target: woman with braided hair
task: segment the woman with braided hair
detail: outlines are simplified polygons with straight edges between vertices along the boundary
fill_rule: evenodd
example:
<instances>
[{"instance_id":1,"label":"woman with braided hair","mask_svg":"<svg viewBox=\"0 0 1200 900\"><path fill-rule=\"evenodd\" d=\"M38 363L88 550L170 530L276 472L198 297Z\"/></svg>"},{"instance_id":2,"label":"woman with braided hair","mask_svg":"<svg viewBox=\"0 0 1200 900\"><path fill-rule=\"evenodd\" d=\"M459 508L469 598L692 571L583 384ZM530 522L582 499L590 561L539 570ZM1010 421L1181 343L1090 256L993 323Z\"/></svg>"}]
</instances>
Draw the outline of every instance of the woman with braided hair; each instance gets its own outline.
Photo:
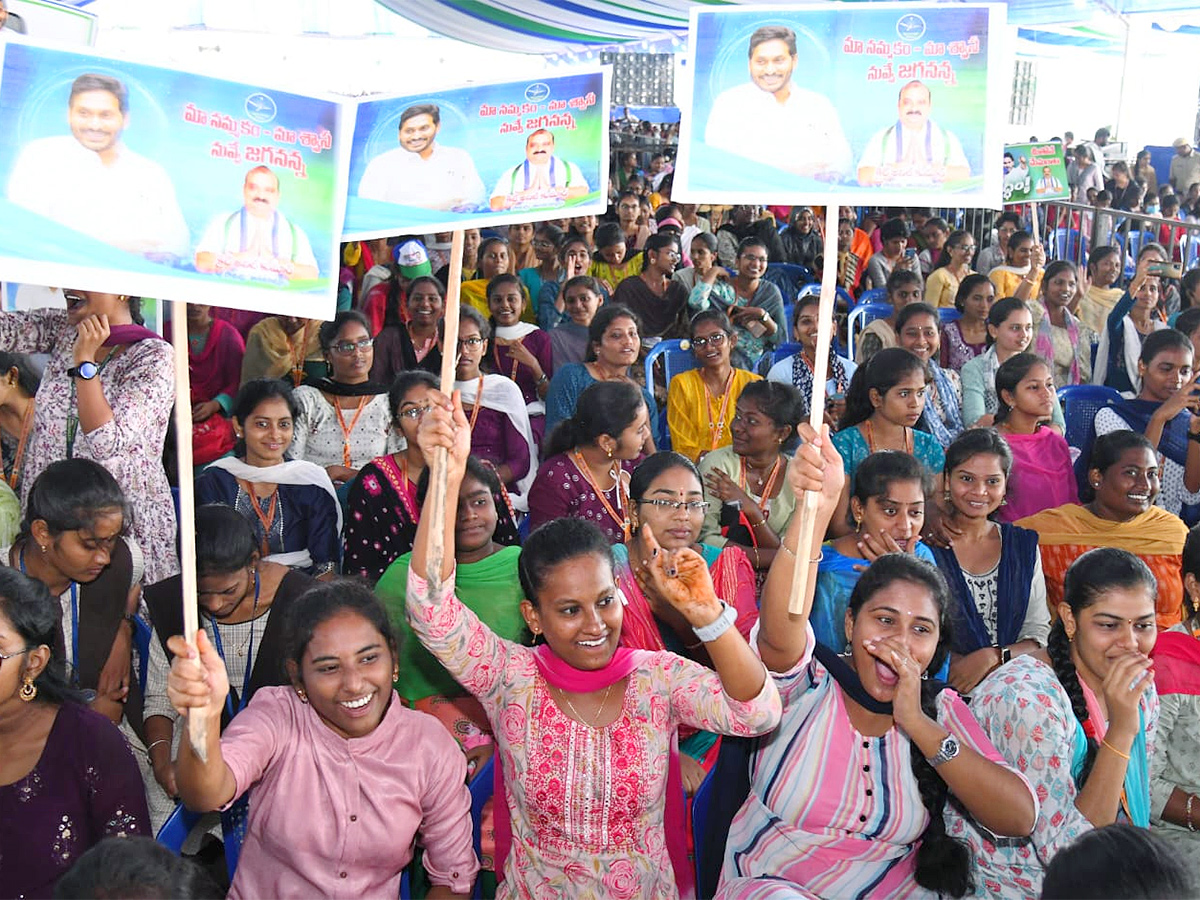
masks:
<instances>
[{"instance_id":1,"label":"woman with braided hair","mask_svg":"<svg viewBox=\"0 0 1200 900\"><path fill-rule=\"evenodd\" d=\"M789 489L799 496L808 489L820 495L811 545L798 547L803 513L793 517L774 560L763 593L756 647L779 689L784 706L781 727L757 743L748 797L730 826L719 898L869 898L964 896L973 889L968 849L946 832L944 814L950 795L993 834L1022 837L1030 834L1038 814L1038 803L1027 781L1004 762L956 693L922 674L939 669L949 653L950 593L935 566L906 554L888 553L873 562L855 586L843 624L850 649L843 657L817 643L808 619L816 583L810 577L800 613L789 612L789 597L797 555L810 566L820 558L822 537L836 509L845 477L842 461L825 428L820 436L802 424L803 442L788 470Z\"/></svg>"},{"instance_id":2,"label":"woman with braided hair","mask_svg":"<svg viewBox=\"0 0 1200 900\"><path fill-rule=\"evenodd\" d=\"M998 842L952 810L947 815L949 833L967 842L975 862L978 894L995 898L1038 898L1047 864L1056 853L1089 829L1121 821L1148 828L1151 808L1149 764L1153 755L1159 703L1149 656L1157 637L1155 614L1156 579L1144 561L1125 550L1101 547L1081 555L1066 573L1064 598L1045 650L1023 655L991 672L972 694L972 710L995 746L1035 783L1042 809L1029 840Z\"/></svg>"}]
</instances>

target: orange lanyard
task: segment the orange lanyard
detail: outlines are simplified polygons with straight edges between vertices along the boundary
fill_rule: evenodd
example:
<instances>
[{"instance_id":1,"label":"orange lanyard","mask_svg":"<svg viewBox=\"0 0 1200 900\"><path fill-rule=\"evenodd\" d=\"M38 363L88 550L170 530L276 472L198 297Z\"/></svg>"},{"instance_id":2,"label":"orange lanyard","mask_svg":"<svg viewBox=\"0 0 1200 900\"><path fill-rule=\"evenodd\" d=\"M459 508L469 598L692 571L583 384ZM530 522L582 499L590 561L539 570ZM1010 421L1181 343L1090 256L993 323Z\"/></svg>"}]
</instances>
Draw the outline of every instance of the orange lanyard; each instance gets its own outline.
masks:
<instances>
[{"instance_id":1,"label":"orange lanyard","mask_svg":"<svg viewBox=\"0 0 1200 900\"><path fill-rule=\"evenodd\" d=\"M706 381L701 375L701 379L705 397L705 410L708 417L708 425L711 443L710 450L716 450L721 440L726 424L725 419L731 394L731 389L734 373L732 368L726 381L719 413L716 422L713 418L712 407L712 397Z\"/></svg>"},{"instance_id":2,"label":"orange lanyard","mask_svg":"<svg viewBox=\"0 0 1200 900\"><path fill-rule=\"evenodd\" d=\"M6 480L11 488L16 491L20 479L21 467L32 425L35 406L35 401L31 399L23 420L17 448L10 476Z\"/></svg>"},{"instance_id":3,"label":"orange lanyard","mask_svg":"<svg viewBox=\"0 0 1200 900\"><path fill-rule=\"evenodd\" d=\"M469 429L472 433L482 405L482 393L484 380L484 376L482 373L478 379L476 392L476 396L469 421Z\"/></svg>"},{"instance_id":4,"label":"orange lanyard","mask_svg":"<svg viewBox=\"0 0 1200 900\"><path fill-rule=\"evenodd\" d=\"M370 396L363 396L359 400L356 410L348 427L340 406L335 396L333 405L336 413L338 422L343 434L343 465L347 468L352 468L351 463L350 437L365 407L370 399Z\"/></svg>"},{"instance_id":5,"label":"orange lanyard","mask_svg":"<svg viewBox=\"0 0 1200 900\"><path fill-rule=\"evenodd\" d=\"M499 344L493 346L493 358L497 372L501 372L503 367L501 361L499 353ZM520 364L518 360L510 355L512 362L512 367L509 378L515 380L516 374Z\"/></svg>"},{"instance_id":6,"label":"orange lanyard","mask_svg":"<svg viewBox=\"0 0 1200 900\"><path fill-rule=\"evenodd\" d=\"M870 453L878 452L875 444L872 425L869 419L862 422L862 430L864 431ZM913 438L911 429L904 425L904 452L912 454L913 450Z\"/></svg>"},{"instance_id":7,"label":"orange lanyard","mask_svg":"<svg viewBox=\"0 0 1200 900\"><path fill-rule=\"evenodd\" d=\"M239 478L237 483L247 494L254 512L263 528L263 537L261 543L261 553L263 557L270 555L269 545L268 541L272 526L276 516L278 501L278 485L270 496L268 511L264 514L254 492L252 484Z\"/></svg>"},{"instance_id":8,"label":"orange lanyard","mask_svg":"<svg viewBox=\"0 0 1200 900\"><path fill-rule=\"evenodd\" d=\"M765 520L769 515L770 500L773 489L782 464L782 457L777 457L760 496L760 509ZM739 458L739 487L749 495L747 487L747 465L744 458Z\"/></svg>"},{"instance_id":9,"label":"orange lanyard","mask_svg":"<svg viewBox=\"0 0 1200 900\"><path fill-rule=\"evenodd\" d=\"M614 477L617 503L616 510L609 502L605 493L598 486L593 477L587 464L579 450L575 449L572 453L574 463L600 501L609 516L621 530L625 541L629 541L630 531L630 525L626 509L626 503L623 493L623 484L618 466L618 472Z\"/></svg>"}]
</instances>

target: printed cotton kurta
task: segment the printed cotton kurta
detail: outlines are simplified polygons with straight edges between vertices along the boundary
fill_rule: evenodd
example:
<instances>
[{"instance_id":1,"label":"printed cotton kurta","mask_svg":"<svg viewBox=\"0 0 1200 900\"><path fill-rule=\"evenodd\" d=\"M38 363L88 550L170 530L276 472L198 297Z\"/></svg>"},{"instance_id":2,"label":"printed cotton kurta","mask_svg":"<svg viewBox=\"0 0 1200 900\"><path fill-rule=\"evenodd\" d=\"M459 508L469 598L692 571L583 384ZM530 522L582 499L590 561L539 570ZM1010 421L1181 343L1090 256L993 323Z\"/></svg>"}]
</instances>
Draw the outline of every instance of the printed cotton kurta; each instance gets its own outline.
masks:
<instances>
[{"instance_id":1,"label":"printed cotton kurta","mask_svg":"<svg viewBox=\"0 0 1200 900\"><path fill-rule=\"evenodd\" d=\"M646 653L628 679L619 716L608 726L593 729L568 717L558 708L536 663L532 649L501 640L454 596L454 578L445 580L440 598L429 598L427 583L410 570L407 607L410 623L420 639L460 683L480 699L494 724L513 836L498 898L569 897L582 900L674 900L678 893L666 845L663 821L671 736L680 725L730 734L753 735L774 728L780 713L778 693L769 677L757 697L743 703L727 697L715 672L668 652Z\"/></svg>"},{"instance_id":2,"label":"printed cotton kurta","mask_svg":"<svg viewBox=\"0 0 1200 900\"><path fill-rule=\"evenodd\" d=\"M127 529L146 555L146 584L162 580L180 571L175 545L176 521L174 506L162 459L167 424L174 402L173 349L166 341L149 339L130 344L107 363L98 377L114 417L88 434L78 426L71 456L93 460L112 472L133 512ZM21 488L23 504L36 478L50 463L67 457L67 419L76 413L75 396L67 369L74 365L75 328L69 327L66 310L42 309L26 313L0 313L0 347L15 353L49 353L36 399L34 422L27 449Z\"/></svg>"}]
</instances>

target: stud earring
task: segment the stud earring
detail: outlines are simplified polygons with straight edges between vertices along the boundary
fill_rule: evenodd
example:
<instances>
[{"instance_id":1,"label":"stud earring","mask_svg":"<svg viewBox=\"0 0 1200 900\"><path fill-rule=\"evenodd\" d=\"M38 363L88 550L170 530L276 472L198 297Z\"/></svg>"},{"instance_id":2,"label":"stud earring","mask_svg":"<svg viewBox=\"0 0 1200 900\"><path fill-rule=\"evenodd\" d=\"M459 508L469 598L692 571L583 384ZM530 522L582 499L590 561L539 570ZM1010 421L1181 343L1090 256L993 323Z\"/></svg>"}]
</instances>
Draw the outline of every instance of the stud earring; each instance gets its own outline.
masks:
<instances>
[{"instance_id":1,"label":"stud earring","mask_svg":"<svg viewBox=\"0 0 1200 900\"><path fill-rule=\"evenodd\" d=\"M612 460L613 458L613 450L610 446L606 451L607 459Z\"/></svg>"},{"instance_id":2,"label":"stud earring","mask_svg":"<svg viewBox=\"0 0 1200 900\"><path fill-rule=\"evenodd\" d=\"M31 678L27 675L19 691L19 696L21 700L27 703L36 698L38 691Z\"/></svg>"},{"instance_id":3,"label":"stud earring","mask_svg":"<svg viewBox=\"0 0 1200 900\"><path fill-rule=\"evenodd\" d=\"M309 703L305 690L297 688L296 693L301 702L305 704Z\"/></svg>"}]
</instances>

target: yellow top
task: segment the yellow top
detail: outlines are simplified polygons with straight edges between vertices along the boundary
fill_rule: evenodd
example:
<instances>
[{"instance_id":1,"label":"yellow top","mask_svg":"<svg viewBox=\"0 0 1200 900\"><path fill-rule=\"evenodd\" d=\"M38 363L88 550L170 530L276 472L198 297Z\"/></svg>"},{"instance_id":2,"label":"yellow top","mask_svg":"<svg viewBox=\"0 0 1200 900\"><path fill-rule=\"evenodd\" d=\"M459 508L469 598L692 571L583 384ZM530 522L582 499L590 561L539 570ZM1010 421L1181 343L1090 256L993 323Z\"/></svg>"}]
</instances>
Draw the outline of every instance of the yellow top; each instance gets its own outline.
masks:
<instances>
[{"instance_id":1,"label":"yellow top","mask_svg":"<svg viewBox=\"0 0 1200 900\"><path fill-rule=\"evenodd\" d=\"M1028 269L1021 271L1008 266L1001 266L992 270L988 276L996 290L996 299L1001 299L1014 296L1022 281L1028 273ZM1033 301L1039 294L1043 272L1039 270L1032 284L1029 301Z\"/></svg>"},{"instance_id":2,"label":"yellow top","mask_svg":"<svg viewBox=\"0 0 1200 900\"><path fill-rule=\"evenodd\" d=\"M1107 318L1119 301L1123 294L1123 289L1118 287L1110 288L1103 288L1092 284L1080 301L1077 315L1081 321L1098 334L1102 334L1106 331Z\"/></svg>"},{"instance_id":3,"label":"yellow top","mask_svg":"<svg viewBox=\"0 0 1200 900\"><path fill-rule=\"evenodd\" d=\"M668 386L667 410L672 449L695 462L705 453L731 444L730 426L738 398L747 384L761 380L760 376L746 370L733 368L730 389L724 396L710 395L706 411L705 388L699 369L688 370L673 377Z\"/></svg>"},{"instance_id":4,"label":"yellow top","mask_svg":"<svg viewBox=\"0 0 1200 900\"><path fill-rule=\"evenodd\" d=\"M950 270L946 265L931 272L925 282L924 301L935 308L941 308L954 307L957 293L961 282ZM967 274L975 274L972 270Z\"/></svg>"}]
</instances>

